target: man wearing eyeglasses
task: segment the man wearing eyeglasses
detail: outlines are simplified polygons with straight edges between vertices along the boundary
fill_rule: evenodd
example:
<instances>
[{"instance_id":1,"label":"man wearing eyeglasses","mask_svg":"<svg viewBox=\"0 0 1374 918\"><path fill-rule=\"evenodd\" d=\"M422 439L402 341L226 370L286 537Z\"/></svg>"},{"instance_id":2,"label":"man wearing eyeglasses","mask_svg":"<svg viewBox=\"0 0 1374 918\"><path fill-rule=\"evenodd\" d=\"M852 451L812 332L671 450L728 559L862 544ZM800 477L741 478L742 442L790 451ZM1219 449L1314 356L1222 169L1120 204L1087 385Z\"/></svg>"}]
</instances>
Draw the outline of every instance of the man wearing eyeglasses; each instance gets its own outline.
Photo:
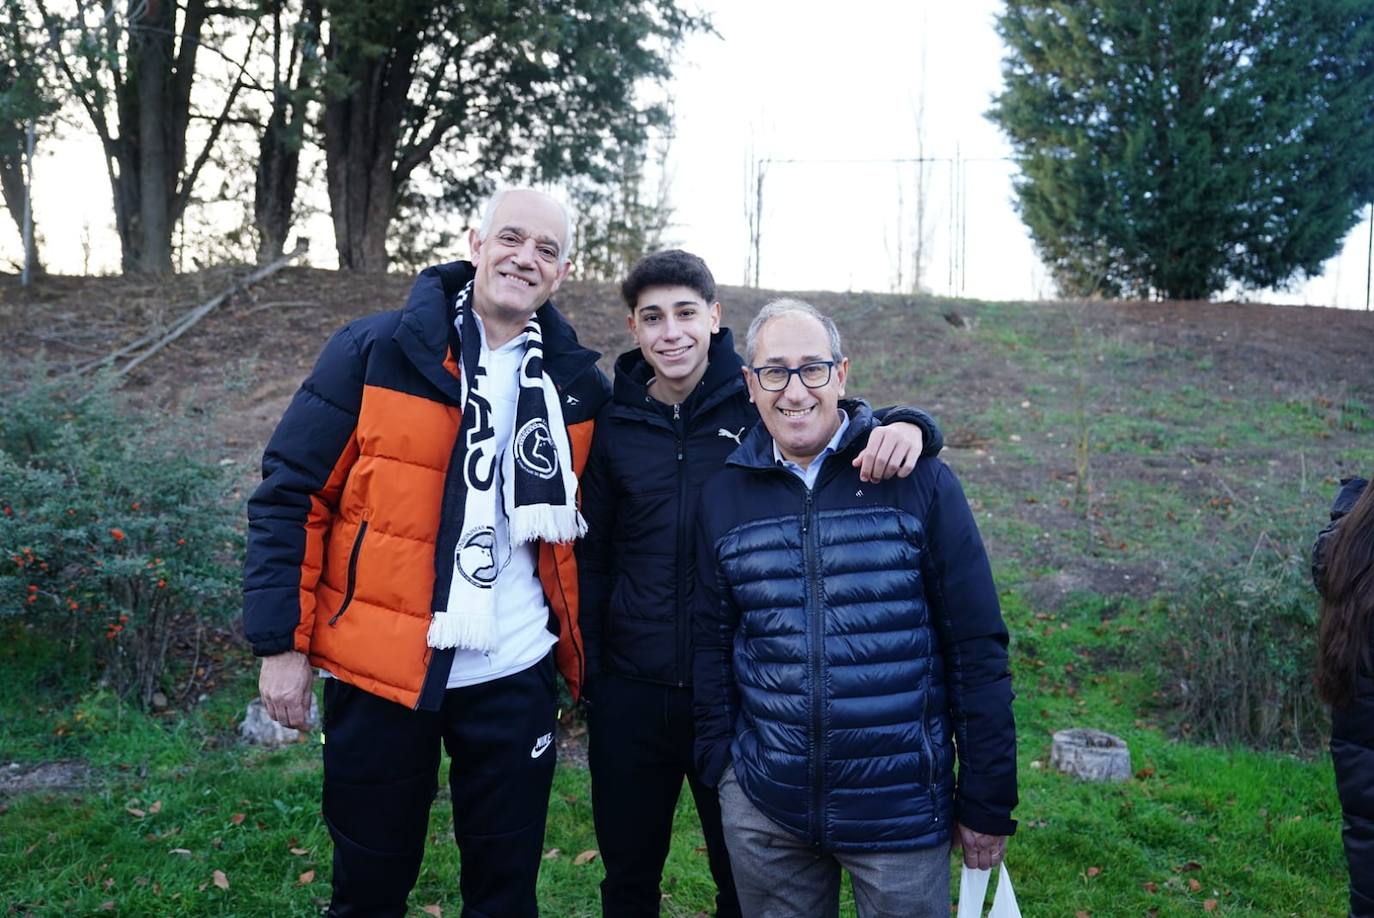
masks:
<instances>
[{"instance_id":1,"label":"man wearing eyeglasses","mask_svg":"<svg viewBox=\"0 0 1374 918\"><path fill-rule=\"evenodd\" d=\"M676 806L685 779L697 804L709 865L717 885L716 916L739 916L715 793L698 782L693 762L690 590L694 575L693 536L699 484L716 471L759 417L748 397L730 331L722 326L714 279L702 258L670 249L647 256L634 267L621 286L635 347L616 360L613 397L599 413L580 495L589 530L579 544L580 619L587 653L587 690L593 811L605 879L601 886L602 914L608 918L647 918L660 914L662 872L669 849ZM885 412L886 425L853 460L864 481L911 473L922 451L939 452L939 430L924 412L904 407Z\"/></svg>"},{"instance_id":2,"label":"man wearing eyeglasses","mask_svg":"<svg viewBox=\"0 0 1374 918\"><path fill-rule=\"evenodd\" d=\"M1005 629L989 564L971 512L953 472L936 458L922 458L910 477L865 483L849 463L873 430L873 414L862 401L843 401L848 368L835 324L802 301L783 299L766 305L749 327L743 377L762 420L703 489L698 519L694 681L698 764L703 782L718 787L724 831L742 911L753 918L837 915L841 868L850 871L859 916L948 916L949 844L960 844L966 865L983 869L1000 862L1016 805L1015 734Z\"/></svg>"}]
</instances>

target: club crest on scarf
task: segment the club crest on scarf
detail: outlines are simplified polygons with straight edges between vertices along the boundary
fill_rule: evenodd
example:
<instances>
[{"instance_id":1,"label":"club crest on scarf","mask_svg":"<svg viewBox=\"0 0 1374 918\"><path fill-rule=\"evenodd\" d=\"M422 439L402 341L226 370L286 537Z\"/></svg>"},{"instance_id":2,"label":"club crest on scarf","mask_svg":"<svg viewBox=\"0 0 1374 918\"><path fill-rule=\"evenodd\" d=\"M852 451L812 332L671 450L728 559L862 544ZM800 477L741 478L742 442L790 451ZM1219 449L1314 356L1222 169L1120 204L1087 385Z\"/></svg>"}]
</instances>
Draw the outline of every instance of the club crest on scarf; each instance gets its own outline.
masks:
<instances>
[{"instance_id":1,"label":"club crest on scarf","mask_svg":"<svg viewBox=\"0 0 1374 918\"><path fill-rule=\"evenodd\" d=\"M542 479L552 479L558 472L558 454L546 422L541 418L536 418L527 422L517 434L515 440L515 458L525 471Z\"/></svg>"},{"instance_id":2,"label":"club crest on scarf","mask_svg":"<svg viewBox=\"0 0 1374 918\"><path fill-rule=\"evenodd\" d=\"M490 589L495 583L500 568L495 557L496 551L495 531L491 526L474 527L464 534L455 550L455 567L459 574L472 585L482 589Z\"/></svg>"}]
</instances>

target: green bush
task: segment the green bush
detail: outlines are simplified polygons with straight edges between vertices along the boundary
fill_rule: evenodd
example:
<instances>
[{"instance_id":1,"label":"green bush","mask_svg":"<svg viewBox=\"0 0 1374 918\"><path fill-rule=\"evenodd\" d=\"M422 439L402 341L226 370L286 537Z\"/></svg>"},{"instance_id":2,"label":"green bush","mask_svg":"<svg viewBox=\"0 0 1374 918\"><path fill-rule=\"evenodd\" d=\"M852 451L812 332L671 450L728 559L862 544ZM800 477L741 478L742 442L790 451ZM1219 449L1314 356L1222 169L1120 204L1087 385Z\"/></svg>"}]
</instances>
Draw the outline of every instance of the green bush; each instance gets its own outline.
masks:
<instances>
[{"instance_id":1,"label":"green bush","mask_svg":"<svg viewBox=\"0 0 1374 918\"><path fill-rule=\"evenodd\" d=\"M1328 729L1327 711L1316 695L1313 680L1318 599L1310 583L1306 547L1297 537L1278 546L1263 536L1248 562L1241 559L1230 565L1218 557L1195 567L1178 593L1183 598L1172 606L1159 661L1184 714L1182 729L1197 739L1223 743L1240 743L1260 749L1282 748L1299 752L1314 750Z\"/></svg>"},{"instance_id":2,"label":"green bush","mask_svg":"<svg viewBox=\"0 0 1374 918\"><path fill-rule=\"evenodd\" d=\"M105 662L104 680L113 690L146 706L159 686L176 629L232 613L238 579L233 563L241 540L229 496L233 484L225 470L205 456L193 431L183 421L129 411L108 379L65 384L37 378L0 401L0 613L22 614L77 645L96 646Z\"/></svg>"}]
</instances>

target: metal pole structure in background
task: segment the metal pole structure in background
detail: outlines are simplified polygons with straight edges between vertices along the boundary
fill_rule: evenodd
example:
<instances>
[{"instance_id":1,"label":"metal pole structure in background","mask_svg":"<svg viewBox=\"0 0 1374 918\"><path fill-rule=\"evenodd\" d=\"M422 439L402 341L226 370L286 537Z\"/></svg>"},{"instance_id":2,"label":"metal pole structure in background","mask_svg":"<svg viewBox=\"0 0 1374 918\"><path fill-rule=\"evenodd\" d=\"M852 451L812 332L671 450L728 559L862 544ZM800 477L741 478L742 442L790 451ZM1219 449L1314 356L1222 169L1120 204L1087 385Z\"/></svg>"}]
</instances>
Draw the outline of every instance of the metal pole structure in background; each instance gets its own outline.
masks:
<instances>
[{"instance_id":1,"label":"metal pole structure in background","mask_svg":"<svg viewBox=\"0 0 1374 918\"><path fill-rule=\"evenodd\" d=\"M965 291L967 268L967 176L966 165L968 160L961 156L959 166L960 183L959 200L960 215L959 220L959 238L958 242L960 250L959 262L960 268L958 295L962 297Z\"/></svg>"},{"instance_id":2,"label":"metal pole structure in background","mask_svg":"<svg viewBox=\"0 0 1374 918\"><path fill-rule=\"evenodd\" d=\"M768 160L759 160L756 182L755 220L753 246L754 250L754 269L753 288L758 289L760 285L761 233L764 177Z\"/></svg>"},{"instance_id":3,"label":"metal pole structure in background","mask_svg":"<svg viewBox=\"0 0 1374 918\"><path fill-rule=\"evenodd\" d=\"M1374 201L1369 204L1369 245L1367 259L1366 292L1366 312L1371 310L1371 277L1374 272Z\"/></svg>"},{"instance_id":4,"label":"metal pole structure in background","mask_svg":"<svg viewBox=\"0 0 1374 918\"><path fill-rule=\"evenodd\" d=\"M23 231L23 266L21 274L21 285L27 287L30 283L32 271L33 252L32 199L33 166L32 162L35 143L36 125L34 120L30 120L27 129L24 181L25 192L22 223Z\"/></svg>"},{"instance_id":5,"label":"metal pole structure in background","mask_svg":"<svg viewBox=\"0 0 1374 918\"><path fill-rule=\"evenodd\" d=\"M751 235L753 286L757 288L760 284L761 234L764 180L768 167L775 164L792 165L860 165L916 163L946 163L950 166L948 227L949 239L947 266L949 296L962 296L966 284L967 230L967 183L966 164L970 162L992 162L1007 161L1010 157L963 157L960 145L956 143L955 154L950 157L815 158L763 158L755 161L757 168L746 180L746 194L748 178L754 178L754 212L752 216ZM746 284L751 281L746 275Z\"/></svg>"}]
</instances>

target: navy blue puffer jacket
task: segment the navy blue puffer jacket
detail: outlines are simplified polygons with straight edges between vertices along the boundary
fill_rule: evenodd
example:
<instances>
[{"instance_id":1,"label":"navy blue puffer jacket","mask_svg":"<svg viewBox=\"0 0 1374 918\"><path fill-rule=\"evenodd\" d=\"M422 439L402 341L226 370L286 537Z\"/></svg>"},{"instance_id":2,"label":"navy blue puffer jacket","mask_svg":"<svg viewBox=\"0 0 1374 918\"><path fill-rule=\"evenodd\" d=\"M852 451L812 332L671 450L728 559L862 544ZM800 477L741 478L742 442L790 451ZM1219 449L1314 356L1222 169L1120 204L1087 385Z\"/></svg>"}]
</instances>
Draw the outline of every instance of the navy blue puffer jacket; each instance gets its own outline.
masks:
<instances>
[{"instance_id":1,"label":"navy blue puffer jacket","mask_svg":"<svg viewBox=\"0 0 1374 918\"><path fill-rule=\"evenodd\" d=\"M767 428L757 425L719 474L705 484L699 519L695 685L698 765L704 781L714 785L730 761L745 795L774 822L823 851L910 850L948 842L954 819L983 834L1010 835L1015 828L1011 813L1016 803L1015 744L1006 632L984 548L954 473L937 459L922 459L910 478L863 484L849 462L865 444L873 417L863 403L844 403L852 419L839 451L825 461L812 492L793 474L775 464Z\"/></svg>"}]
</instances>

